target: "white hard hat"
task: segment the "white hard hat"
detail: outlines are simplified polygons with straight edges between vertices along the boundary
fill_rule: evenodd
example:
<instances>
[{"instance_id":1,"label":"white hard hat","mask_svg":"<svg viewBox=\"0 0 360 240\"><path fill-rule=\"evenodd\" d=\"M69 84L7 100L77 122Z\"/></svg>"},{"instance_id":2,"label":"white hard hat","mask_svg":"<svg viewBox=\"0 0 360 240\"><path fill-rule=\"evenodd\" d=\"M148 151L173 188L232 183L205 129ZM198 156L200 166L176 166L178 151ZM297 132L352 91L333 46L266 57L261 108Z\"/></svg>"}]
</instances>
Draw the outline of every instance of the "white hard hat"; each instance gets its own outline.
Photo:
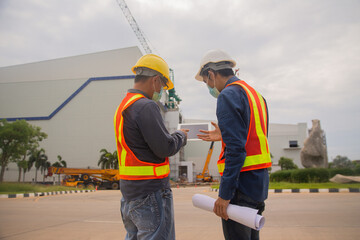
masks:
<instances>
[{"instance_id":1,"label":"white hard hat","mask_svg":"<svg viewBox=\"0 0 360 240\"><path fill-rule=\"evenodd\" d=\"M233 68L236 66L236 62L225 52L221 50L217 49L215 50L211 50L206 53L203 57L200 64L200 68L195 77L195 79L199 81L203 81L203 76L202 78L201 74L204 70L211 69L217 71L217 70Z\"/></svg>"}]
</instances>

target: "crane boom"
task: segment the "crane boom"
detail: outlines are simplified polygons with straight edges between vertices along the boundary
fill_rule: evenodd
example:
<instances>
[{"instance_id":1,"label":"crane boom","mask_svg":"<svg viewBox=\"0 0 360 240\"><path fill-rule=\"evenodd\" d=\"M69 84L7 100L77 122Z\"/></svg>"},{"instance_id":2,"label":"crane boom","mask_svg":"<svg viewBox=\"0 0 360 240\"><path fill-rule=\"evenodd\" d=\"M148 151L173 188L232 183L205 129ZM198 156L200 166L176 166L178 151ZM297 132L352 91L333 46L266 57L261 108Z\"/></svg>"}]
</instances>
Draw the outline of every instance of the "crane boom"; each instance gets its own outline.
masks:
<instances>
[{"instance_id":1,"label":"crane boom","mask_svg":"<svg viewBox=\"0 0 360 240\"><path fill-rule=\"evenodd\" d=\"M125 1L126 0L117 0L118 5L119 5L123 12L132 29L137 37L143 48L146 54L148 54L152 53L152 51L145 36L145 35L138 25L135 19L131 13Z\"/></svg>"},{"instance_id":2,"label":"crane boom","mask_svg":"<svg viewBox=\"0 0 360 240\"><path fill-rule=\"evenodd\" d=\"M126 0L116 0L124 15L129 23L131 27L138 39L142 47L146 54L151 54L153 50L150 46L150 41L146 38L144 33L140 28L127 5L125 1ZM180 97L176 94L175 89L174 87L173 89L169 90L167 96L166 104L169 109L172 109L177 110L178 108L178 104L182 101ZM170 74L170 76L169 76L173 83L174 83L174 74L173 69L169 68Z\"/></svg>"}]
</instances>

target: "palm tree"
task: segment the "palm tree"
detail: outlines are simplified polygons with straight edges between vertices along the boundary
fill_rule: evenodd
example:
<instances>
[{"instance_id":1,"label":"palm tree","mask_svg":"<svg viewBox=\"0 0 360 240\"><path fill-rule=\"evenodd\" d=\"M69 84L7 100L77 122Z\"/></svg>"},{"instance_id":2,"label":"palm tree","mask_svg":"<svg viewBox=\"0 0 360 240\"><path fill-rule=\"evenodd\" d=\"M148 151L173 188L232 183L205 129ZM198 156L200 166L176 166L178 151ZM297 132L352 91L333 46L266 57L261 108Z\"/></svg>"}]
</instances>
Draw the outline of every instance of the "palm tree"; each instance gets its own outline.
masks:
<instances>
[{"instance_id":1,"label":"palm tree","mask_svg":"<svg viewBox=\"0 0 360 240\"><path fill-rule=\"evenodd\" d=\"M110 154L106 149L102 149L101 148L100 153L102 153L98 162L98 167L100 164L102 169L106 169L110 168L111 162L109 158L108 157L109 153Z\"/></svg>"},{"instance_id":2,"label":"palm tree","mask_svg":"<svg viewBox=\"0 0 360 240\"><path fill-rule=\"evenodd\" d=\"M98 167L100 164L102 169L107 169L111 168L114 169L118 169L118 162L117 151L113 151L115 152L113 153L108 152L106 149L102 149L101 148L100 153L102 153L98 162Z\"/></svg>"},{"instance_id":3,"label":"palm tree","mask_svg":"<svg viewBox=\"0 0 360 240\"><path fill-rule=\"evenodd\" d=\"M29 159L29 160L31 163L31 164L35 163L36 172L35 173L35 182L37 182L37 173L39 169L44 167L45 165L49 165L50 167L50 163L47 164L48 157L47 156L44 149L39 149L41 150L35 150L31 155Z\"/></svg>"},{"instance_id":4,"label":"palm tree","mask_svg":"<svg viewBox=\"0 0 360 240\"><path fill-rule=\"evenodd\" d=\"M32 158L34 159L31 158L32 154L30 151L29 156L29 158L27 166L26 172L30 172L30 171L34 164L34 160L36 159Z\"/></svg>"},{"instance_id":5,"label":"palm tree","mask_svg":"<svg viewBox=\"0 0 360 240\"><path fill-rule=\"evenodd\" d=\"M26 172L29 172L30 170L29 166L30 168L29 164L30 166L30 162L28 161L26 161L26 166L27 167L23 168L23 182L25 182L25 176Z\"/></svg>"},{"instance_id":6,"label":"palm tree","mask_svg":"<svg viewBox=\"0 0 360 240\"><path fill-rule=\"evenodd\" d=\"M118 158L117 150L115 150L111 156L113 169L119 169L119 165Z\"/></svg>"},{"instance_id":7,"label":"palm tree","mask_svg":"<svg viewBox=\"0 0 360 240\"><path fill-rule=\"evenodd\" d=\"M29 172L33 165L33 162L29 160L26 160L26 157L31 155L31 150L26 150L21 161L17 161L18 170L19 170L18 182L20 182L21 178L21 173L23 173L23 183L25 180L25 176L26 172Z\"/></svg>"},{"instance_id":8,"label":"palm tree","mask_svg":"<svg viewBox=\"0 0 360 240\"><path fill-rule=\"evenodd\" d=\"M59 154L58 157L57 155L58 161L51 165L54 167L58 167L59 168L63 167L66 168L67 166L67 164L65 160L62 160L62 158ZM58 179L60 185L60 174L58 174Z\"/></svg>"},{"instance_id":9,"label":"palm tree","mask_svg":"<svg viewBox=\"0 0 360 240\"><path fill-rule=\"evenodd\" d=\"M29 162L27 160L23 159L22 161L17 162L18 167L19 171L18 182L22 181L21 180L21 174L23 170L23 181L24 183L25 175L25 174L28 168Z\"/></svg>"},{"instance_id":10,"label":"palm tree","mask_svg":"<svg viewBox=\"0 0 360 240\"><path fill-rule=\"evenodd\" d=\"M40 167L41 172L43 175L43 182L45 182L46 172L51 165L51 164L50 162L46 160L47 161L43 161Z\"/></svg>"},{"instance_id":11,"label":"palm tree","mask_svg":"<svg viewBox=\"0 0 360 240\"><path fill-rule=\"evenodd\" d=\"M59 154L57 157L58 158L58 162L56 162L53 164L52 165L52 166L57 167L61 167L65 168L67 167L67 163L64 159L63 161L62 158Z\"/></svg>"}]
</instances>

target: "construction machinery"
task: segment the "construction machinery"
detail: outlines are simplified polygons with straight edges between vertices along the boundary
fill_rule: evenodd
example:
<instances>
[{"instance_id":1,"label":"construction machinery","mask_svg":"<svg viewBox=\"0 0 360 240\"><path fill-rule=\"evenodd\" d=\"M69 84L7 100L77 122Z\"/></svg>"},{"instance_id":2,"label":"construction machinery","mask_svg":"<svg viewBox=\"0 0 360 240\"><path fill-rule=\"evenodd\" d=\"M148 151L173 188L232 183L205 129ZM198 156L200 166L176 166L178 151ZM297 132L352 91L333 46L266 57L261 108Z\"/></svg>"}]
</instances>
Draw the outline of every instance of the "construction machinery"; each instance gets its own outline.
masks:
<instances>
[{"instance_id":1,"label":"construction machinery","mask_svg":"<svg viewBox=\"0 0 360 240\"><path fill-rule=\"evenodd\" d=\"M202 173L196 175L196 181L209 182L213 182L213 177L209 174L209 170L208 168L210 161L213 150L214 142L213 140L210 145L210 146L205 163L203 169Z\"/></svg>"},{"instance_id":2,"label":"construction machinery","mask_svg":"<svg viewBox=\"0 0 360 240\"><path fill-rule=\"evenodd\" d=\"M62 182L62 185L66 186L82 188L86 187L89 188L93 188L100 187L109 189L119 189L119 181L120 179L119 170L111 169L87 169L75 168L53 167L49 167L47 176L51 176L54 174L61 174L66 175Z\"/></svg>"}]
</instances>

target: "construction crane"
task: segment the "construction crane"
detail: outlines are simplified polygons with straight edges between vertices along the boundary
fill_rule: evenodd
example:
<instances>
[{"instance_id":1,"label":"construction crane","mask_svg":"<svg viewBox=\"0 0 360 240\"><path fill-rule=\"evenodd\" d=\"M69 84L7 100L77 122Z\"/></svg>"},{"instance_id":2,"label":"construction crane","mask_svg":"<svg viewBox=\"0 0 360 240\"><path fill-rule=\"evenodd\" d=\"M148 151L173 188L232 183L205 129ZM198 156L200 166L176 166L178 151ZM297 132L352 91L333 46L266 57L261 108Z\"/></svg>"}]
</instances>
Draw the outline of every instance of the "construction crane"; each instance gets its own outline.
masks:
<instances>
[{"instance_id":1,"label":"construction crane","mask_svg":"<svg viewBox=\"0 0 360 240\"><path fill-rule=\"evenodd\" d=\"M210 147L207 156L202 173L201 173L196 176L196 180L198 181L207 182L213 182L213 177L209 174L209 170L208 168L210 161L213 150L214 142L213 140L210 145Z\"/></svg>"},{"instance_id":2,"label":"construction crane","mask_svg":"<svg viewBox=\"0 0 360 240\"><path fill-rule=\"evenodd\" d=\"M152 53L152 49L150 46L150 42L146 37L144 33L139 26L130 11L125 1L126 0L117 0L117 2L130 25L132 29L137 37L142 47L146 54L148 54ZM180 97L176 95L175 88L168 90L168 92L166 103L167 107L171 109L178 109L177 105L182 101ZM174 83L174 74L172 69L171 68L169 69L170 73L170 78Z\"/></svg>"},{"instance_id":3,"label":"construction crane","mask_svg":"<svg viewBox=\"0 0 360 240\"><path fill-rule=\"evenodd\" d=\"M119 5L123 12L126 18L134 32L138 39L140 43L146 54L148 54L152 53L152 51L148 43L149 42L146 38L144 33L140 28L135 19L131 13L129 8L124 0L117 0L118 5Z\"/></svg>"}]
</instances>

